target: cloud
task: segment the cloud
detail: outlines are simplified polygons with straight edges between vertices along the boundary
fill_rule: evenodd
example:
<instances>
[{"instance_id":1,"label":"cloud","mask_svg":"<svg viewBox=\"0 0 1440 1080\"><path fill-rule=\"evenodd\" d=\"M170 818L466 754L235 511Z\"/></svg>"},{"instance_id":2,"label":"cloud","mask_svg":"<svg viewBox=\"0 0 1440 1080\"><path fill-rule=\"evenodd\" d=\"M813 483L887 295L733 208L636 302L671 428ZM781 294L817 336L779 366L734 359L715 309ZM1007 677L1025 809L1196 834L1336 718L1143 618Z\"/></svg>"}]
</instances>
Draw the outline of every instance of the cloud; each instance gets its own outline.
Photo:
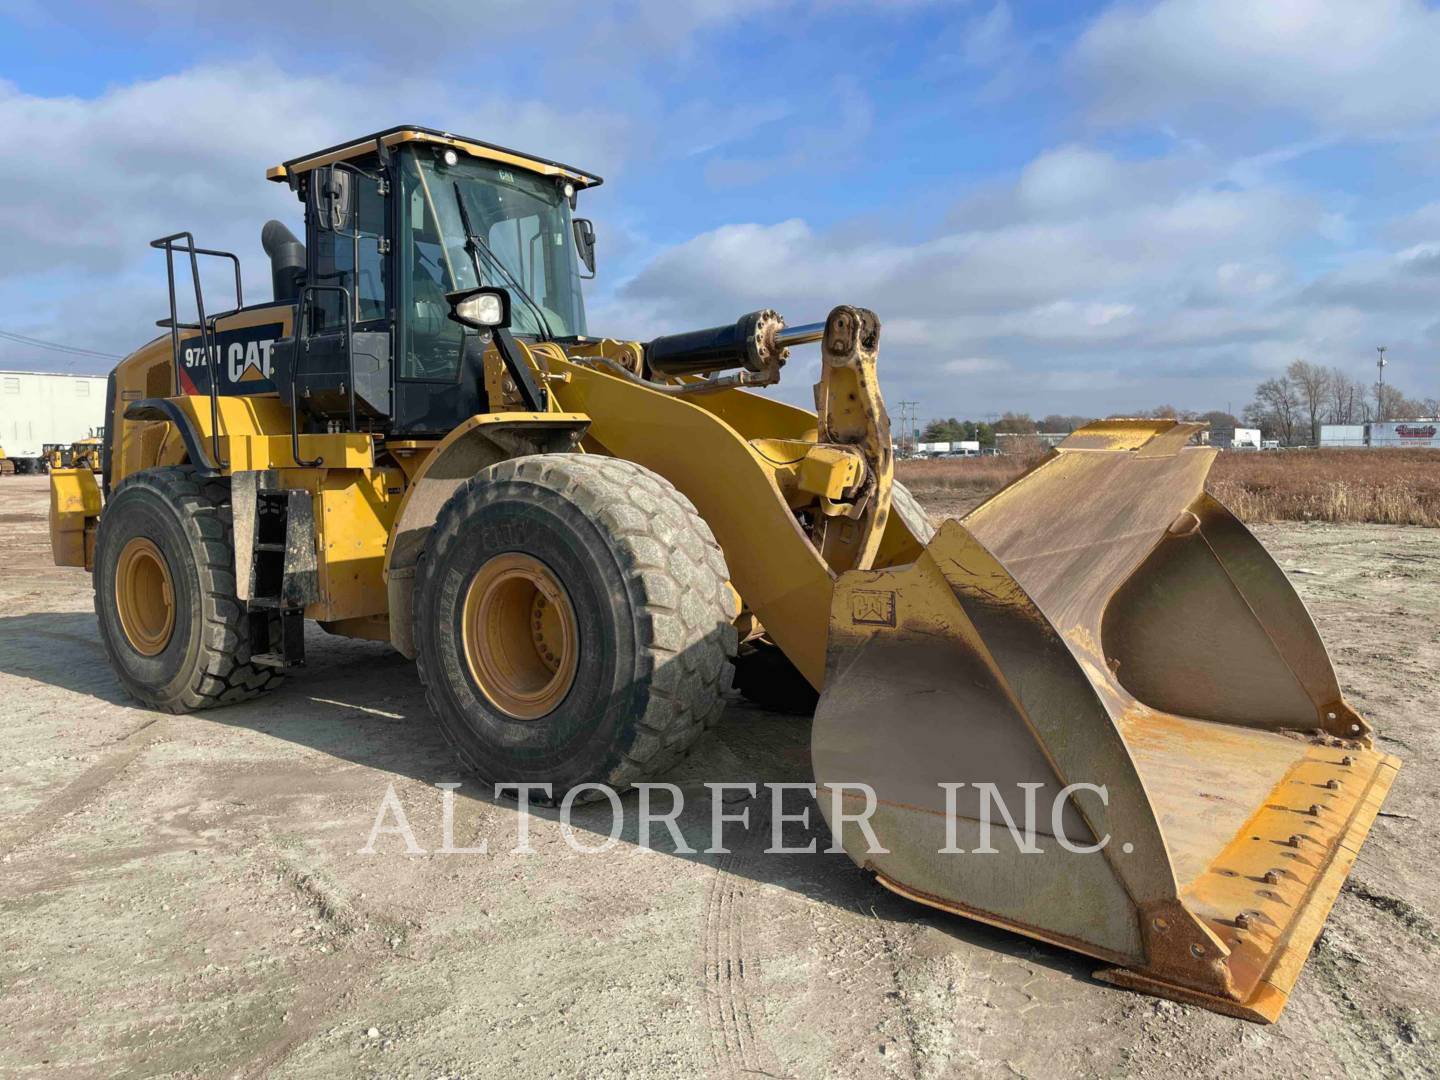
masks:
<instances>
[{"instance_id":1,"label":"cloud","mask_svg":"<svg viewBox=\"0 0 1440 1080\"><path fill-rule=\"evenodd\" d=\"M0 155L0 181L7 195L0 202L0 291L9 312L4 327L54 337L53 329L30 322L28 315L42 300L122 291L152 298L112 324L64 325L64 340L122 354L149 337L165 303L162 257L147 244L158 236L191 229L201 245L235 251L243 260L249 297L269 295L268 266L259 247L260 227L273 216L300 230L302 208L287 187L265 181L264 170L278 161L417 116L427 116L434 123L578 163L603 173L616 169L628 145L628 122L597 109L558 111L545 104L478 95L445 95L428 80L392 80L381 85L329 76L296 76L267 61L199 66L171 75L116 87L95 98L37 96L0 82L0 140L25 152ZM207 293L230 297L224 278L207 279ZM0 357L18 363L17 349L6 348Z\"/></svg>"},{"instance_id":2,"label":"cloud","mask_svg":"<svg viewBox=\"0 0 1440 1080\"><path fill-rule=\"evenodd\" d=\"M1318 208L1280 188L1234 191L1152 182L1157 175L1180 172L1161 162L1126 163L1098 153L1070 148L1036 158L1008 191L983 195L984 215L962 205L953 216L954 230L908 243L846 228L818 232L802 219L722 226L660 253L619 291L625 301L682 316L783 303L798 317L812 318L840 300L866 303L892 318L1025 314L1030 323L1017 322L1013 331L1054 340L1058 326L1084 337L1121 322L1123 312L1167 289L1178 296L1203 284L1215 288L1217 267L1232 281L1248 266L1315 226ZM1067 183L1077 171L1090 179L1088 183Z\"/></svg>"},{"instance_id":3,"label":"cloud","mask_svg":"<svg viewBox=\"0 0 1440 1080\"><path fill-rule=\"evenodd\" d=\"M1205 129L1233 123L1237 114L1248 119L1245 129L1254 132L1257 113L1268 111L1308 121L1316 130L1368 135L1389 133L1440 120L1440 96L1434 92L1432 68L1440 46L1440 14L1416 0L1162 0L1145 6L1116 6L1099 17L1080 37L1069 59L1092 97L1094 116L1106 122L1151 121L1177 117Z\"/></svg>"},{"instance_id":4,"label":"cloud","mask_svg":"<svg viewBox=\"0 0 1440 1080\"><path fill-rule=\"evenodd\" d=\"M819 319L837 302L873 307L882 318L882 370L888 397L925 400L936 414L976 415L1008 408L1102 414L1169 401L1198 408L1242 406L1256 382L1298 355L1362 370L1379 322L1387 323L1385 337L1419 352L1440 305L1440 243L1413 241L1388 252L1350 256L1348 271L1313 275L1297 251L1314 247L1334 224L1334 213L1316 198L1279 183L1237 189L1220 163L1187 153L1129 161L1084 144L1066 144L1036 156L1005 185L995 184L960 201L936 235L905 240L882 220L820 227L800 218L724 225L660 250L591 315L592 328L650 334L725 323L745 311L772 305L796 323ZM803 403L811 371L794 364L781 395Z\"/></svg>"}]
</instances>

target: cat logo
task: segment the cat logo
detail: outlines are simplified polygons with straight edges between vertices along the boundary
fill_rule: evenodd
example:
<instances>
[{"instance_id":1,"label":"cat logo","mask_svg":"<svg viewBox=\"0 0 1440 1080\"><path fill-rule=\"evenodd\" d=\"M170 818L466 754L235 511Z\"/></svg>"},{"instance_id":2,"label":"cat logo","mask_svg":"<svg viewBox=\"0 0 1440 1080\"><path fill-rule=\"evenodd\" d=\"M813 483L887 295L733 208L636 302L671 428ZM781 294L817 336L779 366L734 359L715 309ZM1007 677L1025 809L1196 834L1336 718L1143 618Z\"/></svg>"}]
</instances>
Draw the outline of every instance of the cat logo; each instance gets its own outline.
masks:
<instances>
[{"instance_id":1,"label":"cat logo","mask_svg":"<svg viewBox=\"0 0 1440 1080\"><path fill-rule=\"evenodd\" d=\"M274 346L285 330L283 323L276 322L257 326L218 330L213 339L211 356L220 394L249 394L273 392ZM181 388L184 393L209 393L211 363L207 361L205 349L197 337L191 337L182 353Z\"/></svg>"},{"instance_id":2,"label":"cat logo","mask_svg":"<svg viewBox=\"0 0 1440 1080\"><path fill-rule=\"evenodd\" d=\"M229 380L233 383L251 382L270 379L272 373L271 356L275 338L270 338L257 341L243 342L236 341L229 344L227 350L227 373Z\"/></svg>"},{"instance_id":3,"label":"cat logo","mask_svg":"<svg viewBox=\"0 0 1440 1080\"><path fill-rule=\"evenodd\" d=\"M857 590L852 593L852 623L859 624L884 625L892 627L896 625L895 593L890 591L877 591Z\"/></svg>"}]
</instances>

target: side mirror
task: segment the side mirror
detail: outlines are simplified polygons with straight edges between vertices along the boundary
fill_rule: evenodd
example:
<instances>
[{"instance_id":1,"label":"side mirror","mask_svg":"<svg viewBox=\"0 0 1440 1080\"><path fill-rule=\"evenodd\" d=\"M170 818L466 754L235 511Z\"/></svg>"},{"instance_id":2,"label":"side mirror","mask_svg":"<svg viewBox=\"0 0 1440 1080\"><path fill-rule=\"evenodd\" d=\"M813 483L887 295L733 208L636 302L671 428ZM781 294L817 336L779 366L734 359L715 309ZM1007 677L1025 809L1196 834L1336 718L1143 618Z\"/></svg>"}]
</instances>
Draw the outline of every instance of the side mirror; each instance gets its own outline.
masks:
<instances>
[{"instance_id":1,"label":"side mirror","mask_svg":"<svg viewBox=\"0 0 1440 1080\"><path fill-rule=\"evenodd\" d=\"M342 233L349 230L352 221L355 195L353 180L355 175L348 167L319 167L310 172L308 186L308 203L310 211L314 214L317 228Z\"/></svg>"},{"instance_id":2,"label":"side mirror","mask_svg":"<svg viewBox=\"0 0 1440 1080\"><path fill-rule=\"evenodd\" d=\"M594 277L596 272L595 247L596 243L595 234L592 221L584 218L575 218L572 223L576 244L581 258L590 273L589 277Z\"/></svg>"},{"instance_id":3,"label":"side mirror","mask_svg":"<svg viewBox=\"0 0 1440 1080\"><path fill-rule=\"evenodd\" d=\"M449 318L467 327L480 330L502 329L510 326L511 313L509 292L505 289L484 286L447 294L446 298L451 307Z\"/></svg>"}]
</instances>

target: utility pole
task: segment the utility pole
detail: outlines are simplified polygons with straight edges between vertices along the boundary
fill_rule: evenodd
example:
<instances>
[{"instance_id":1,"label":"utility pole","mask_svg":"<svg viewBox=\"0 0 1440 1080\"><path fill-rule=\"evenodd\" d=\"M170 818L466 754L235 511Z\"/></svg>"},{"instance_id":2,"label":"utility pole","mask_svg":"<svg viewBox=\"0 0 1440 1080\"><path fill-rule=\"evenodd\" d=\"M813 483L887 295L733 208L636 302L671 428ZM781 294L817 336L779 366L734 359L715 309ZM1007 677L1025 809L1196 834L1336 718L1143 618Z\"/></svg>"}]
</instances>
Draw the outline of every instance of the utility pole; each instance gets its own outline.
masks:
<instances>
[{"instance_id":1,"label":"utility pole","mask_svg":"<svg viewBox=\"0 0 1440 1080\"><path fill-rule=\"evenodd\" d=\"M1377 366L1379 376L1377 390L1377 418L1382 422L1386 420L1383 394L1384 386L1383 377L1386 364L1385 354L1387 346L1376 346L1378 355Z\"/></svg>"},{"instance_id":2,"label":"utility pole","mask_svg":"<svg viewBox=\"0 0 1440 1080\"><path fill-rule=\"evenodd\" d=\"M902 435L901 448L908 454L913 454L916 436L915 427L918 422L918 401L900 401L899 404L901 412Z\"/></svg>"}]
</instances>

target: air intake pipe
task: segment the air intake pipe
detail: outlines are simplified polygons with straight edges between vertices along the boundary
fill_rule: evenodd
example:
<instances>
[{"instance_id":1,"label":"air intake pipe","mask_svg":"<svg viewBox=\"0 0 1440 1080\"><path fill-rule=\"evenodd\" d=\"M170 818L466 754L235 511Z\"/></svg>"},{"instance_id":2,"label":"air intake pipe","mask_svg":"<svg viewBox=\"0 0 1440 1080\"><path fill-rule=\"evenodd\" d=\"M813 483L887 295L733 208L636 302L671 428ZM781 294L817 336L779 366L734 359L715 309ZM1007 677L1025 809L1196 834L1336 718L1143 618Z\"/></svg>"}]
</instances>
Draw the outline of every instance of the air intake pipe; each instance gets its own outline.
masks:
<instances>
[{"instance_id":1,"label":"air intake pipe","mask_svg":"<svg viewBox=\"0 0 1440 1080\"><path fill-rule=\"evenodd\" d=\"M306 248L283 223L277 220L270 220L262 227L261 244L271 260L274 301L297 301L304 281L306 262Z\"/></svg>"}]
</instances>

